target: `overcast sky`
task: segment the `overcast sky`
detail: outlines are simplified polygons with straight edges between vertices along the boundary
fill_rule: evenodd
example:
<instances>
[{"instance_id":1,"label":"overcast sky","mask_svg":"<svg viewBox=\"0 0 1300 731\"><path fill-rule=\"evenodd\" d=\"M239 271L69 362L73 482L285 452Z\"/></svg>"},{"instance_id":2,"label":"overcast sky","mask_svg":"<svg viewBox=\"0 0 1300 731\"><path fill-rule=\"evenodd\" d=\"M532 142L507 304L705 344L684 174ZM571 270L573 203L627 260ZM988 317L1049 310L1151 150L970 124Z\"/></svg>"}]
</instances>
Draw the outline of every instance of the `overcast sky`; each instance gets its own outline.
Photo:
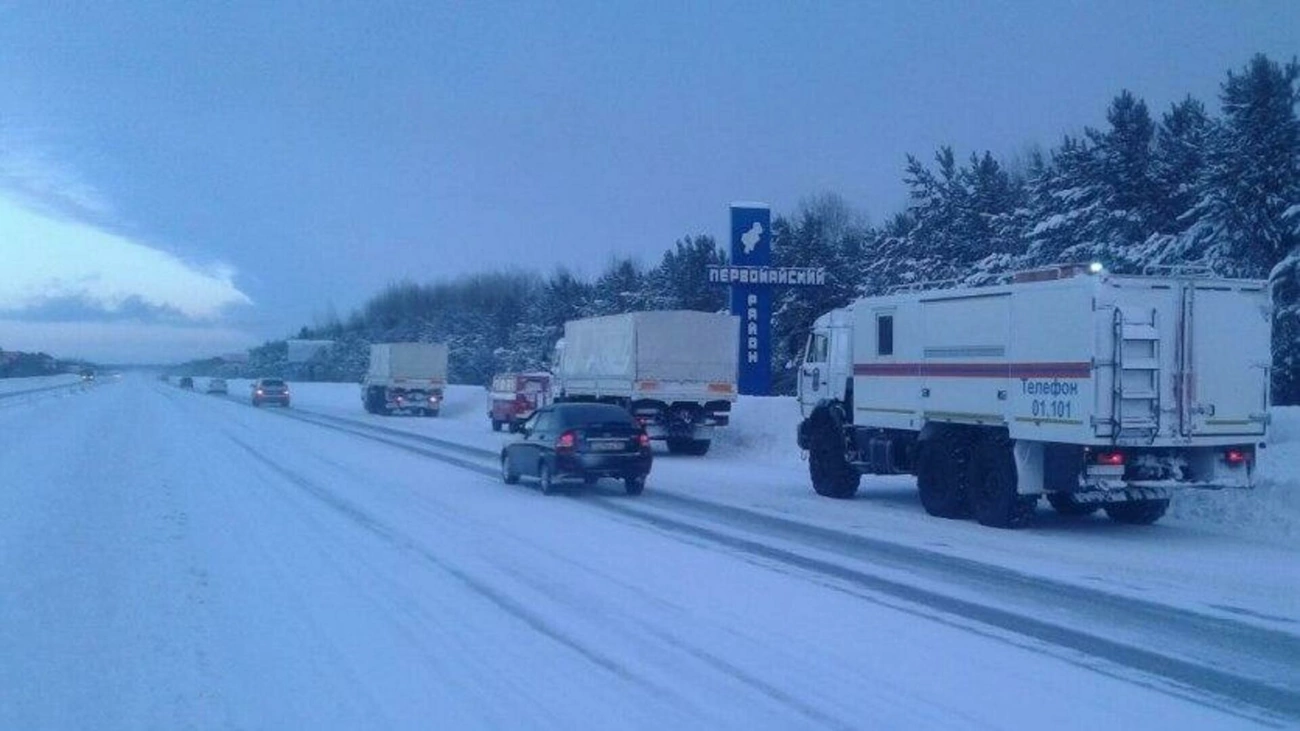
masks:
<instances>
[{"instance_id":1,"label":"overcast sky","mask_svg":"<svg viewBox=\"0 0 1300 731\"><path fill-rule=\"evenodd\" d=\"M730 200L765 200L784 213L812 194L835 191L876 222L905 204L902 170L908 152L928 159L939 144L1011 158L1089 125L1102 127L1107 103L1123 88L1134 90L1157 114L1190 92L1218 113L1217 90L1228 69L1239 69L1258 51L1283 61L1300 51L1300 2L675 2L275 2L77 2L0 0L0 347L112 361L164 361L218 354L288 334L332 309L344 316L392 280L424 281L516 265L547 272L562 264L590 276L619 254L652 264L681 236L706 232L724 240Z\"/></svg>"}]
</instances>

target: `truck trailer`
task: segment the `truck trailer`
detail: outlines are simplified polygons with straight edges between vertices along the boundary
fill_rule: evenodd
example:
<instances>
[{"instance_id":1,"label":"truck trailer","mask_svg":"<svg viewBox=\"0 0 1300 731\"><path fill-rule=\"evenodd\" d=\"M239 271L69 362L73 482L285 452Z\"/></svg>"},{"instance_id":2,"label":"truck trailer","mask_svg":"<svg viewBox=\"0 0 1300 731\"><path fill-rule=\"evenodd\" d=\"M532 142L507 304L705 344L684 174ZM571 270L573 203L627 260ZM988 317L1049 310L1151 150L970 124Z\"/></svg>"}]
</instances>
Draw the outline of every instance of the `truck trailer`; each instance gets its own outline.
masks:
<instances>
[{"instance_id":1,"label":"truck trailer","mask_svg":"<svg viewBox=\"0 0 1300 731\"><path fill-rule=\"evenodd\" d=\"M1102 508L1117 522L1146 524L1158 521L1179 489L1250 488L1256 451L1264 446L1268 426L1271 323L1270 293L1265 282L1219 278L1201 270L1181 269L1140 276L1111 274L1094 267L1074 265L1018 274L1009 283L982 287L907 291L863 299L816 319L799 373L799 446L808 452L812 488L821 495L845 499L856 494L861 474L916 474L921 505L932 515L955 518L973 515L981 524L1011 528L1028 522L1043 495L1058 513L1083 516Z\"/></svg>"},{"instance_id":2,"label":"truck trailer","mask_svg":"<svg viewBox=\"0 0 1300 731\"><path fill-rule=\"evenodd\" d=\"M361 384L361 399L366 412L384 415L403 413L437 417L442 404L448 369L448 348L444 343L384 343L371 345L368 371Z\"/></svg>"},{"instance_id":3,"label":"truck trailer","mask_svg":"<svg viewBox=\"0 0 1300 731\"><path fill-rule=\"evenodd\" d=\"M728 425L731 407L736 398L739 351L739 318L726 314L682 310L639 312L575 320L565 323L564 336L553 354L553 389L556 402L587 401L614 403L627 407L652 439L665 442L670 452L703 456L709 450L714 429Z\"/></svg>"}]
</instances>

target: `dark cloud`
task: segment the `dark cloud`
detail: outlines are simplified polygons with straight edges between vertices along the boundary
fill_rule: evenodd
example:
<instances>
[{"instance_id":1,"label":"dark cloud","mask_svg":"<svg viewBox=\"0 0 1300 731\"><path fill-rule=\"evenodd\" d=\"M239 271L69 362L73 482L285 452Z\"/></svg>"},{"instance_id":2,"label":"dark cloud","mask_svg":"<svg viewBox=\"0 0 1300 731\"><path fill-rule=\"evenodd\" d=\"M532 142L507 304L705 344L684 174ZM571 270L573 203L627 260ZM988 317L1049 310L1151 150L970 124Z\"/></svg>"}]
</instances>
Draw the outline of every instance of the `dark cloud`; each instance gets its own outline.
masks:
<instances>
[{"instance_id":1,"label":"dark cloud","mask_svg":"<svg viewBox=\"0 0 1300 731\"><path fill-rule=\"evenodd\" d=\"M129 321L150 324L189 325L196 321L174 307L148 303L138 296L133 295L111 309L101 303L82 296L71 296L45 299L34 305L20 309L8 310L0 309L0 319L29 322L101 322Z\"/></svg>"}]
</instances>

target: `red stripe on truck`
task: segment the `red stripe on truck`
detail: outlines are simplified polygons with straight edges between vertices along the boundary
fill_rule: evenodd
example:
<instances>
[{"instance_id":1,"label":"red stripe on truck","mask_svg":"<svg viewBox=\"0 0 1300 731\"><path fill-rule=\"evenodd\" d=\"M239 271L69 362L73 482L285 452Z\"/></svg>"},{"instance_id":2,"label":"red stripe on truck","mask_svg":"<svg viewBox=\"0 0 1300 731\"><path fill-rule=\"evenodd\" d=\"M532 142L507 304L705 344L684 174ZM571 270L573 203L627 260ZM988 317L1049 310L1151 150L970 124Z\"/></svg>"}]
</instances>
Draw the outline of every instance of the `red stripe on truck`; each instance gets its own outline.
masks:
<instances>
[{"instance_id":1,"label":"red stripe on truck","mask_svg":"<svg viewBox=\"0 0 1300 731\"><path fill-rule=\"evenodd\" d=\"M1091 377L1092 365L1088 362L1023 362L1018 363L859 363L854 366L854 376L914 377L994 378L1033 378L1086 379Z\"/></svg>"}]
</instances>

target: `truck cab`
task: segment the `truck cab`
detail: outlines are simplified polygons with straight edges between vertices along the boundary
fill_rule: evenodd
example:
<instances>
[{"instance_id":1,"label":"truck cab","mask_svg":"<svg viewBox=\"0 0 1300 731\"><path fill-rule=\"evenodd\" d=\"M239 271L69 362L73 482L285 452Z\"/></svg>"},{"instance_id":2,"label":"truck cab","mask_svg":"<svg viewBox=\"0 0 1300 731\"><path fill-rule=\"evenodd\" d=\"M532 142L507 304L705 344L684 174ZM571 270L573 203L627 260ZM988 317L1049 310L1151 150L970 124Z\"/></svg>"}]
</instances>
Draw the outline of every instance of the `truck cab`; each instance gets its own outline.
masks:
<instances>
[{"instance_id":1,"label":"truck cab","mask_svg":"<svg viewBox=\"0 0 1300 731\"><path fill-rule=\"evenodd\" d=\"M520 427L533 413L551 402L551 376L548 372L502 373L493 377L488 398L488 415L494 431L499 431L504 427L515 433Z\"/></svg>"},{"instance_id":2,"label":"truck cab","mask_svg":"<svg viewBox=\"0 0 1300 731\"><path fill-rule=\"evenodd\" d=\"M852 374L852 308L840 308L829 312L817 318L808 336L798 377L798 395L802 416L807 418L818 405L830 402L840 402L851 415Z\"/></svg>"}]
</instances>

